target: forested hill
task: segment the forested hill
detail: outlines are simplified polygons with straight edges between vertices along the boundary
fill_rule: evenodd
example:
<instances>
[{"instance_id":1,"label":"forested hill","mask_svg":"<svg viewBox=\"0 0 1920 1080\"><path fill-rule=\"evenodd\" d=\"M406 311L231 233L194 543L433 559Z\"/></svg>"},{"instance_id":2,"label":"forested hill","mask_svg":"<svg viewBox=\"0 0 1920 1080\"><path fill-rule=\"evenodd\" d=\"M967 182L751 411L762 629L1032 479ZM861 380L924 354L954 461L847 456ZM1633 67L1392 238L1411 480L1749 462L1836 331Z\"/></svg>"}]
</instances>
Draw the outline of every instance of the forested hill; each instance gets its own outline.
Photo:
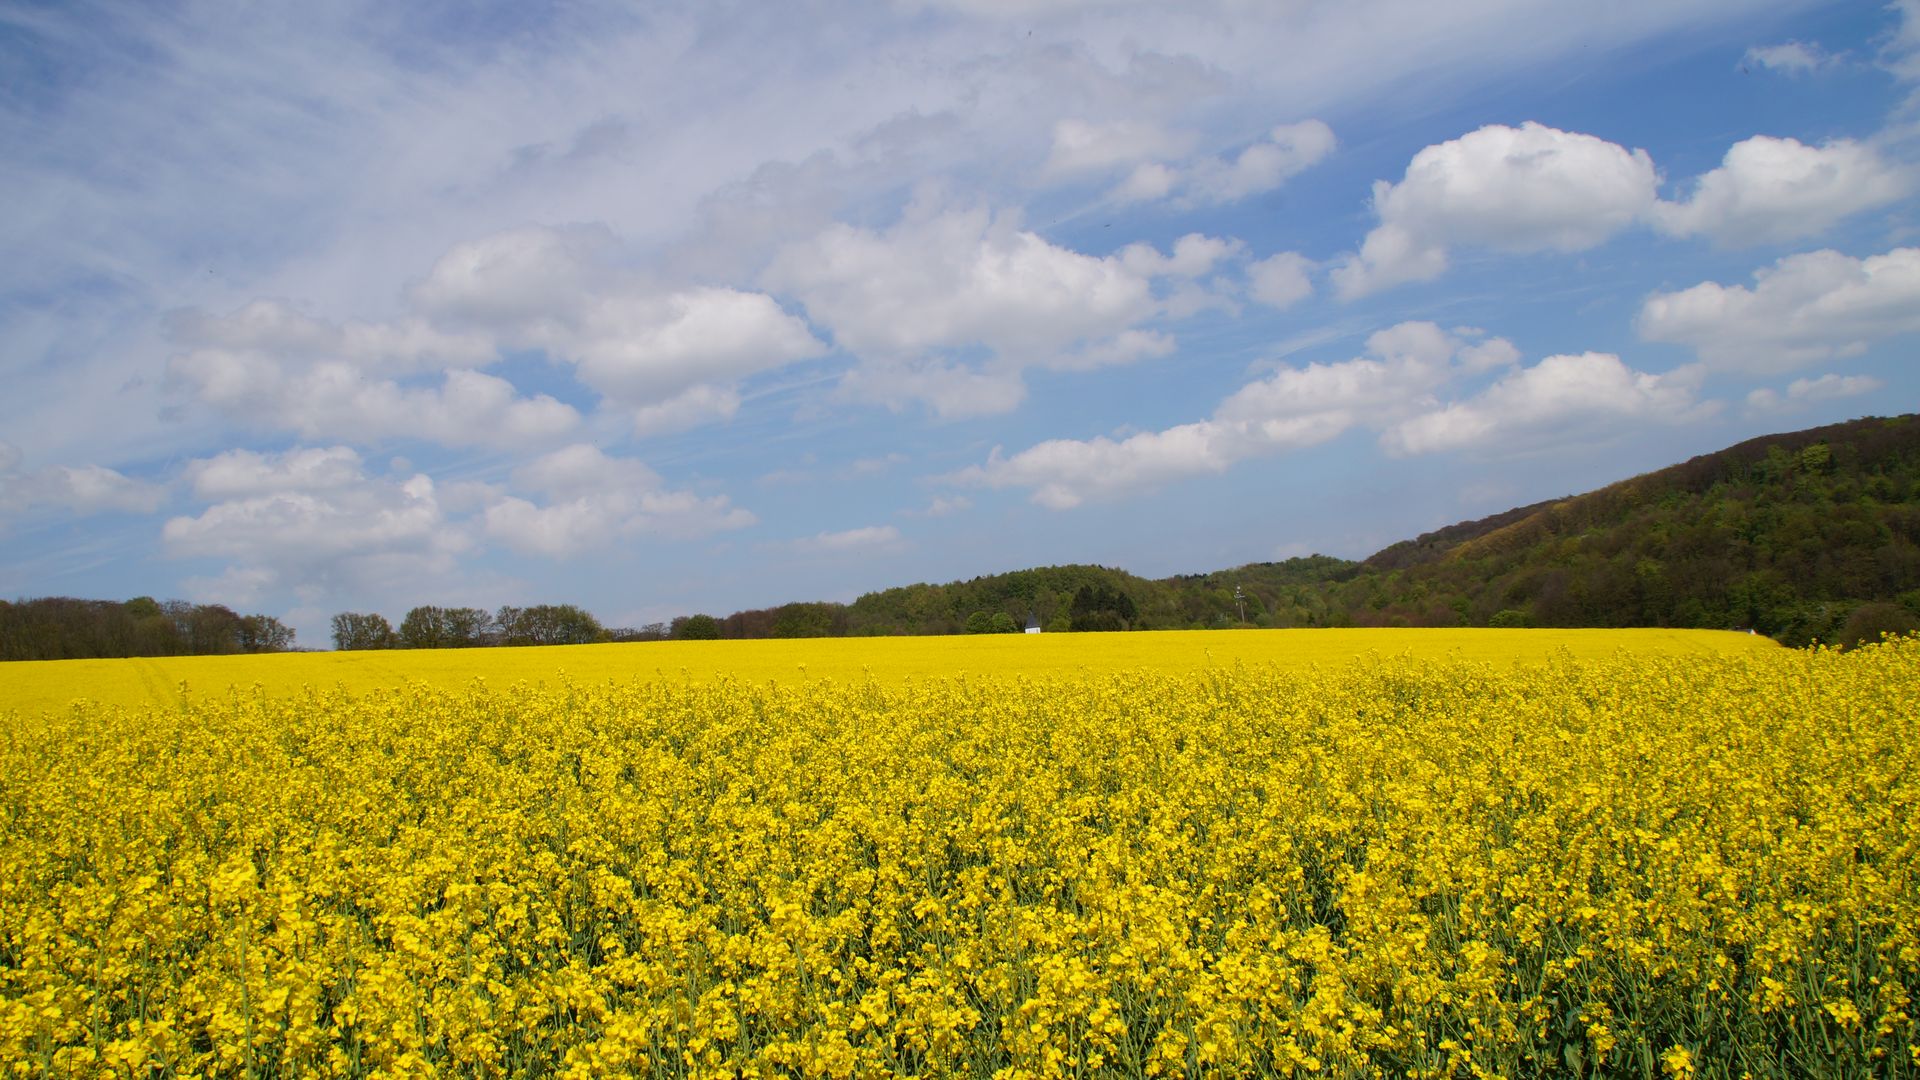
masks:
<instances>
[{"instance_id":1,"label":"forested hill","mask_svg":"<svg viewBox=\"0 0 1920 1080\"><path fill-rule=\"evenodd\" d=\"M1793 645L1920 625L1920 418L1869 419L1760 438L1588 493L1442 529L1385 549L1366 560L1333 605L1356 622L1503 623L1561 626L1656 626L1752 628Z\"/></svg>"},{"instance_id":2,"label":"forested hill","mask_svg":"<svg viewBox=\"0 0 1920 1080\"><path fill-rule=\"evenodd\" d=\"M1667 626L1757 630L1791 644L1855 639L1881 631L1920 628L1920 418L1872 418L1758 439L1582 495L1522 507L1399 542L1358 563L1321 556L1152 581L1101 566L1049 566L940 585L920 584L866 594L850 605L808 603L734 614L715 626L722 637L984 632L1018 629L1034 618L1047 630L1251 626L1416 625Z\"/></svg>"},{"instance_id":3,"label":"forested hill","mask_svg":"<svg viewBox=\"0 0 1920 1080\"><path fill-rule=\"evenodd\" d=\"M1037 622L1044 631L1188 628L1232 625L1245 619L1256 625L1315 625L1329 619L1320 591L1327 582L1353 574L1357 563L1318 555L1213 574L1153 580L1101 566L1073 565L1029 569L942 585L919 584L863 595L846 609L847 633L936 633L1008 631ZM1244 592L1240 602L1233 597L1236 585Z\"/></svg>"},{"instance_id":4,"label":"forested hill","mask_svg":"<svg viewBox=\"0 0 1920 1080\"><path fill-rule=\"evenodd\" d=\"M1805 481L1815 476L1827 478L1828 496L1855 502L1861 494L1846 483L1848 477L1912 469L1920 433L1910 416L1871 418L1788 433L1760 437L1670 467L1624 480L1588 494L1546 501L1472 521L1459 523L1387 547L1361 564L1371 570L1394 570L1445 559L1463 546L1497 533L1518 534L1552 530L1558 521L1578 521L1582 527L1631 525L1630 512L1646 504L1711 494L1760 496L1762 486L1797 480L1802 494L1814 491Z\"/></svg>"}]
</instances>

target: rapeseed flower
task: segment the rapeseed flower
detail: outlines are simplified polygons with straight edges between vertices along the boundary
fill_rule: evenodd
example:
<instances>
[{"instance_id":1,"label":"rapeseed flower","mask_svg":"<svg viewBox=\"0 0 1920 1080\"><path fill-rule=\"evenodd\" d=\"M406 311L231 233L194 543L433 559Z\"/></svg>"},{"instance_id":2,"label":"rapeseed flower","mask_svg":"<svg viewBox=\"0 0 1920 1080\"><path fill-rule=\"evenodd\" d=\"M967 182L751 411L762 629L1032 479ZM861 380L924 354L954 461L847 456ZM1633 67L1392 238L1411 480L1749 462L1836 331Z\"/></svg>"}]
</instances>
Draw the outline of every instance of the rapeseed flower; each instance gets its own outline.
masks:
<instances>
[{"instance_id":1,"label":"rapeseed flower","mask_svg":"<svg viewBox=\"0 0 1920 1080\"><path fill-rule=\"evenodd\" d=\"M1521 666L1405 656L1307 668L1264 665L839 679L811 659L804 680L660 677L214 694L149 708L99 704L0 717L0 1072L9 1075L941 1076L1502 1076L1662 1069L1671 1076L1790 1075L1814 1060L1853 1075L1920 1076L1919 980L1920 644L1898 641L1848 652L1563 656Z\"/></svg>"}]
</instances>

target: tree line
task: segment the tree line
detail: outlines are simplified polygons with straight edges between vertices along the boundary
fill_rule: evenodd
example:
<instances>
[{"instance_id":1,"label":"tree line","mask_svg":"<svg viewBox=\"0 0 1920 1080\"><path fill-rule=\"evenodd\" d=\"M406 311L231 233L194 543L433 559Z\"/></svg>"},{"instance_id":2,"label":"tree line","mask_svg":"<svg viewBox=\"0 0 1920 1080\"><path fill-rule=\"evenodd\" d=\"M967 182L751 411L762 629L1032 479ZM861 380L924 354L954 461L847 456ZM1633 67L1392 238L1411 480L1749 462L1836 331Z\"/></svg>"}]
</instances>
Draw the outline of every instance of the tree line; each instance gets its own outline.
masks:
<instances>
[{"instance_id":1,"label":"tree line","mask_svg":"<svg viewBox=\"0 0 1920 1080\"><path fill-rule=\"evenodd\" d=\"M269 615L242 615L219 604L194 604L179 600L158 601L145 595L124 602L57 597L0 601L0 660L44 660L282 652L294 646L295 632Z\"/></svg>"},{"instance_id":2,"label":"tree line","mask_svg":"<svg viewBox=\"0 0 1920 1080\"><path fill-rule=\"evenodd\" d=\"M800 602L718 616L704 614L675 618L665 629L673 639L723 638L727 639L1017 633L1036 623L1045 633L1183 628L1204 617L1200 611L1168 613L1176 589L1119 570L1100 566L1070 565L1034 568L939 585L922 583L867 593L851 603Z\"/></svg>"},{"instance_id":3,"label":"tree line","mask_svg":"<svg viewBox=\"0 0 1920 1080\"><path fill-rule=\"evenodd\" d=\"M574 604L503 606L494 612L472 607L417 606L408 612L397 629L381 614L346 612L335 614L331 620L332 640L337 650L460 648L584 644L667 636L663 626L655 636L650 631L608 630L592 615Z\"/></svg>"}]
</instances>

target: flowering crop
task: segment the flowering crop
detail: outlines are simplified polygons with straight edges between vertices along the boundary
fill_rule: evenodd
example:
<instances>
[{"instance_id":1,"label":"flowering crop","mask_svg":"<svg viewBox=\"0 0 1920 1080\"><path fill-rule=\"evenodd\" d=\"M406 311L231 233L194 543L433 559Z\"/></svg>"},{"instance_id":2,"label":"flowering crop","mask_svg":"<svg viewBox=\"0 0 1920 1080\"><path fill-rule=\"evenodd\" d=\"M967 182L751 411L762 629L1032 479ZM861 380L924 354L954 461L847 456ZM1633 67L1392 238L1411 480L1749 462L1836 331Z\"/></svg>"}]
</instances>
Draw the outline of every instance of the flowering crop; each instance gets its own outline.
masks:
<instances>
[{"instance_id":1,"label":"flowering crop","mask_svg":"<svg viewBox=\"0 0 1920 1080\"><path fill-rule=\"evenodd\" d=\"M1406 656L1300 669L1274 665L934 678L636 679L209 695L154 709L98 704L0 717L0 1062L15 1075L1126 1076L1919 1075L1920 871L1920 642L1898 641L1861 650L1554 659L1524 667Z\"/></svg>"},{"instance_id":2,"label":"flowering crop","mask_svg":"<svg viewBox=\"0 0 1920 1080\"><path fill-rule=\"evenodd\" d=\"M66 708L74 699L121 705L177 705L186 690L202 692L257 685L276 697L296 693L306 686L361 691L421 682L457 689L480 677L495 683L550 680L562 672L580 682L646 677L711 678L724 675L745 681L805 677L894 682L954 674L1041 675L1192 670L1238 662L1298 667L1346 663L1369 654L1534 663L1560 653L1603 659L1623 650L1664 655L1723 655L1773 651L1779 647L1769 638L1734 632L1660 629L1365 629L1276 630L659 642L511 648L334 652L16 662L0 665L0 708L29 713Z\"/></svg>"}]
</instances>

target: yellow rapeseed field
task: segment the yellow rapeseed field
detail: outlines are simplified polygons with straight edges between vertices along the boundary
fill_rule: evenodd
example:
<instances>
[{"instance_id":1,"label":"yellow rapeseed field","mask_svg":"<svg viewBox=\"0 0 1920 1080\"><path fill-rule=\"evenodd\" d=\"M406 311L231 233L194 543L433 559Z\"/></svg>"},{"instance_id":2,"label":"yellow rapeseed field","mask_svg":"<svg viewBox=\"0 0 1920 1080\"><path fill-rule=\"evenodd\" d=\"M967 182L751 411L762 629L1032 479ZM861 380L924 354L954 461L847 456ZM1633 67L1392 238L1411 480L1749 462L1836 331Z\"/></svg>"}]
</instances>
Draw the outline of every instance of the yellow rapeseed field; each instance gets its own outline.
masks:
<instances>
[{"instance_id":1,"label":"yellow rapeseed field","mask_svg":"<svg viewBox=\"0 0 1920 1080\"><path fill-rule=\"evenodd\" d=\"M1606 649L1490 661L1466 649L1390 650L1289 664L1226 654L1173 663L1139 634L1107 641L1142 654L1041 668L948 661L966 674L849 668L806 643L767 648L768 670L718 677L694 661L650 671L490 669L484 682L200 691L158 705L82 704L0 717L0 1062L16 1076L1345 1076L1920 1076L1913 996L1920 991L1920 641L1848 651Z\"/></svg>"},{"instance_id":2,"label":"yellow rapeseed field","mask_svg":"<svg viewBox=\"0 0 1920 1080\"><path fill-rule=\"evenodd\" d=\"M257 686L278 697L309 687L361 691L418 682L456 689L480 677L495 685L566 678L581 682L654 677L706 680L722 676L753 682L802 678L873 679L889 682L963 674L1028 675L1138 671L1184 672L1239 662L1300 667L1348 663L1365 655L1536 662L1561 653L1602 659L1625 649L1638 654L1713 655L1778 649L1769 638L1731 632L1648 629L1315 629L746 641L679 641L535 648L353 652L0 663L0 711L41 712L82 700L118 705L177 704L187 695Z\"/></svg>"}]
</instances>

